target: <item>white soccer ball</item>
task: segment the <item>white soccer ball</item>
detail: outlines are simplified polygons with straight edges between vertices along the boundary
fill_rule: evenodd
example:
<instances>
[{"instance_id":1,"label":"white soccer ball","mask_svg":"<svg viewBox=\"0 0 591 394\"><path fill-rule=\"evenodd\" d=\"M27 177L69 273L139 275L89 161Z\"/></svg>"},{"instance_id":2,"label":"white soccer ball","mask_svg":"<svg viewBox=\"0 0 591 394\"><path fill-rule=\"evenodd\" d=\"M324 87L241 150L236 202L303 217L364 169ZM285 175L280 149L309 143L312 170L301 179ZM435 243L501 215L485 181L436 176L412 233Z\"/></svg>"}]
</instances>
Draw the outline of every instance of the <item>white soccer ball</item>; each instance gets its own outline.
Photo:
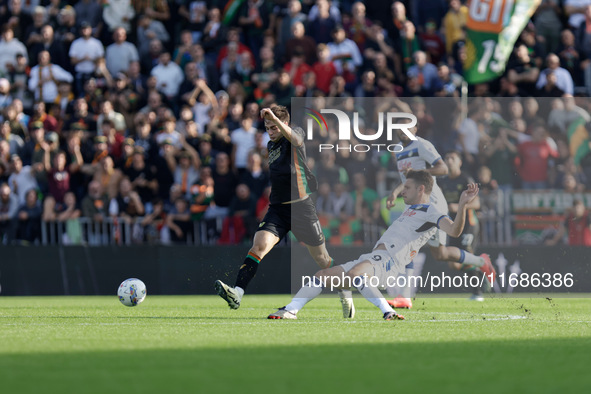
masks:
<instances>
[{"instance_id":1,"label":"white soccer ball","mask_svg":"<svg viewBox=\"0 0 591 394\"><path fill-rule=\"evenodd\" d=\"M140 280L136 278L129 278L122 282L118 289L118 297L121 303L126 306L131 307L135 306L141 303L145 298L147 293L145 284Z\"/></svg>"}]
</instances>

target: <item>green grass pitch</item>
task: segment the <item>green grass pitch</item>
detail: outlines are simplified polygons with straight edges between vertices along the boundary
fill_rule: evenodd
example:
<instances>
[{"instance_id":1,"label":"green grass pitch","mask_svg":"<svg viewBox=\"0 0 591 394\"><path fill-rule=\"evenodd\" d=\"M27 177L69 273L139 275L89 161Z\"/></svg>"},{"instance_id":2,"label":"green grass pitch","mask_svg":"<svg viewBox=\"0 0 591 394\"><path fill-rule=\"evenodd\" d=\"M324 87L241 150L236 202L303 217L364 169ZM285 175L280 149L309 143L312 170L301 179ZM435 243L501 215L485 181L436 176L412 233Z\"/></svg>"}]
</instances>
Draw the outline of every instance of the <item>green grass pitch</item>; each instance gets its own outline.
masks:
<instances>
[{"instance_id":1,"label":"green grass pitch","mask_svg":"<svg viewBox=\"0 0 591 394\"><path fill-rule=\"evenodd\" d=\"M298 321L267 320L266 315L289 302L289 295L263 296L246 295L239 310L233 311L217 296L148 296L144 303L134 308L123 307L115 295L108 297L0 297L0 393L99 393L103 394L122 393L374 393L389 392L412 393L589 393L591 360L591 300L582 298L490 298L482 303L469 302L463 298L416 298L414 310L402 312L408 320L384 322L378 309L360 297L355 299L358 311L355 321L342 320L338 298L319 298L300 312Z\"/></svg>"}]
</instances>

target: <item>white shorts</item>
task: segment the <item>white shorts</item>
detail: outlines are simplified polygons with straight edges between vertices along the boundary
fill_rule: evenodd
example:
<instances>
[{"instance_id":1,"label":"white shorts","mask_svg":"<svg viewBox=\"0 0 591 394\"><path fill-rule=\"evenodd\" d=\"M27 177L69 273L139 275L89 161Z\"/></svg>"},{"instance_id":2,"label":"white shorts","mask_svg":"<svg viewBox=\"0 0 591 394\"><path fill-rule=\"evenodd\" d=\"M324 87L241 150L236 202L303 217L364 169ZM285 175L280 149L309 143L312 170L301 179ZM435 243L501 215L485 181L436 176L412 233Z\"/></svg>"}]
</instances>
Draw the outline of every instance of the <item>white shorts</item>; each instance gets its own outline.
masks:
<instances>
[{"instance_id":1,"label":"white shorts","mask_svg":"<svg viewBox=\"0 0 591 394\"><path fill-rule=\"evenodd\" d=\"M379 286L385 288L388 284L388 277L392 277L396 278L400 275L405 273L405 267L401 264L394 261L394 260L386 250L375 250L370 253L364 254L357 259L341 265L345 272L347 272L357 265L365 261L369 261L373 268L373 274L370 273L370 276L376 276L379 280Z\"/></svg>"},{"instance_id":2,"label":"white shorts","mask_svg":"<svg viewBox=\"0 0 591 394\"><path fill-rule=\"evenodd\" d=\"M427 243L429 246L434 247L439 247L440 245L445 246L447 245L447 235L443 230L439 229L437 229L437 230Z\"/></svg>"}]
</instances>

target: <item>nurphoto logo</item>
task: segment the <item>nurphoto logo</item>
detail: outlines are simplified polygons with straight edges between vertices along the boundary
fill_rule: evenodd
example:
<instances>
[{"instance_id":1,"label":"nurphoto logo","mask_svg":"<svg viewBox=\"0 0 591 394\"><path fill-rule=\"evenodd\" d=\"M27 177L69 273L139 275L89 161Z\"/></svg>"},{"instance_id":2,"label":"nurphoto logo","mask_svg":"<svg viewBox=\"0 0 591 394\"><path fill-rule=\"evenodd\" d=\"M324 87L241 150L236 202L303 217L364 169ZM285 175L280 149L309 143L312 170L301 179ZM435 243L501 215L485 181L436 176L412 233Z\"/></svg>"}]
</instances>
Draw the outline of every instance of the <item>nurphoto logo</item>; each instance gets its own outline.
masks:
<instances>
[{"instance_id":1,"label":"nurphoto logo","mask_svg":"<svg viewBox=\"0 0 591 394\"><path fill-rule=\"evenodd\" d=\"M416 116L412 114L401 112L382 112L378 113L378 126L374 134L367 134L360 132L359 125L359 112L353 112L353 119L352 121L347 113L341 110L333 109L321 109L320 112L305 106L306 113L309 117L307 120L307 140L313 140L314 132L314 120L320 129L324 128L328 131L328 125L326 120L322 114L330 114L335 116L338 124L338 141L352 141L352 131L356 140L361 141L375 141L381 138L385 131L387 141L390 142L394 140L394 131L399 130L412 140L417 139L410 129L416 126L417 122ZM364 144L360 143L343 146L332 144L319 144L319 151L328 150L345 150L357 152L367 152L373 149L380 151L384 149L390 152L401 152L403 148L402 144L380 143Z\"/></svg>"}]
</instances>

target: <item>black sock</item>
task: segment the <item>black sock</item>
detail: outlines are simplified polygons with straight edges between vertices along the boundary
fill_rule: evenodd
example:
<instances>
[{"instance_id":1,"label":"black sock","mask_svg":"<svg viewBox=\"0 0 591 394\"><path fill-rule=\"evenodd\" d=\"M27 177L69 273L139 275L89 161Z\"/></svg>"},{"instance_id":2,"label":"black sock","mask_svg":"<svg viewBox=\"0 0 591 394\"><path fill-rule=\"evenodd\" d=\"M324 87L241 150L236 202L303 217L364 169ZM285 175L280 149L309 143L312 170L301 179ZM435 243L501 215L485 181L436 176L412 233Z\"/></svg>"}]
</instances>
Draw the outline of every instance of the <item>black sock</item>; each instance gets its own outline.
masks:
<instances>
[{"instance_id":1,"label":"black sock","mask_svg":"<svg viewBox=\"0 0 591 394\"><path fill-rule=\"evenodd\" d=\"M259 259L251 253L245 258L243 265L240 268L237 278L236 282L235 287L239 287L245 290L248 285L255 275L259 265L260 259Z\"/></svg>"}]
</instances>

